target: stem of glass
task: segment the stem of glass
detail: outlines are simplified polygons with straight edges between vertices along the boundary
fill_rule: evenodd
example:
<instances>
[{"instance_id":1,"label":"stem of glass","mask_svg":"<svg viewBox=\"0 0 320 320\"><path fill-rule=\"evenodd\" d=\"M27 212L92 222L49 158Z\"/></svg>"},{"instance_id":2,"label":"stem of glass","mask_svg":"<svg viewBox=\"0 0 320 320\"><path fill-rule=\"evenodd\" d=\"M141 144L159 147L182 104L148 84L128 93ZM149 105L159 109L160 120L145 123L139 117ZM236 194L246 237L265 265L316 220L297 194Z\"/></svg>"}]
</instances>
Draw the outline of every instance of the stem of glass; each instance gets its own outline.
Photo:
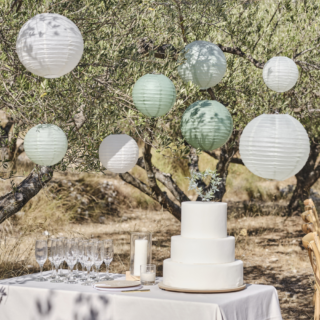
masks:
<instances>
[{"instance_id":1,"label":"stem of glass","mask_svg":"<svg viewBox=\"0 0 320 320\"><path fill-rule=\"evenodd\" d=\"M59 267L59 263L58 265L54 265L55 267L55 275L54 280L58 280L59 278L58 271Z\"/></svg>"},{"instance_id":2,"label":"stem of glass","mask_svg":"<svg viewBox=\"0 0 320 320\"><path fill-rule=\"evenodd\" d=\"M39 263L40 269L40 278L43 278L43 273L42 275L43 269L43 263L41 266Z\"/></svg>"},{"instance_id":3,"label":"stem of glass","mask_svg":"<svg viewBox=\"0 0 320 320\"><path fill-rule=\"evenodd\" d=\"M72 281L74 280L73 271L74 266L71 266L70 268L69 266L70 274L69 280Z\"/></svg>"},{"instance_id":4,"label":"stem of glass","mask_svg":"<svg viewBox=\"0 0 320 320\"><path fill-rule=\"evenodd\" d=\"M109 265L111 264L105 263L106 267L106 272L107 278L111 277L109 275Z\"/></svg>"},{"instance_id":5,"label":"stem of glass","mask_svg":"<svg viewBox=\"0 0 320 320\"><path fill-rule=\"evenodd\" d=\"M98 283L100 280L100 274L99 276L100 266L102 265L95 265L96 269L97 277L96 275L97 278Z\"/></svg>"},{"instance_id":6,"label":"stem of glass","mask_svg":"<svg viewBox=\"0 0 320 320\"><path fill-rule=\"evenodd\" d=\"M91 267L92 266L88 265L86 266L87 270L87 274L86 281L89 282L90 271Z\"/></svg>"},{"instance_id":7,"label":"stem of glass","mask_svg":"<svg viewBox=\"0 0 320 320\"><path fill-rule=\"evenodd\" d=\"M62 276L62 266L63 262L61 262L59 266L58 274L59 272L60 270L60 276Z\"/></svg>"}]
</instances>

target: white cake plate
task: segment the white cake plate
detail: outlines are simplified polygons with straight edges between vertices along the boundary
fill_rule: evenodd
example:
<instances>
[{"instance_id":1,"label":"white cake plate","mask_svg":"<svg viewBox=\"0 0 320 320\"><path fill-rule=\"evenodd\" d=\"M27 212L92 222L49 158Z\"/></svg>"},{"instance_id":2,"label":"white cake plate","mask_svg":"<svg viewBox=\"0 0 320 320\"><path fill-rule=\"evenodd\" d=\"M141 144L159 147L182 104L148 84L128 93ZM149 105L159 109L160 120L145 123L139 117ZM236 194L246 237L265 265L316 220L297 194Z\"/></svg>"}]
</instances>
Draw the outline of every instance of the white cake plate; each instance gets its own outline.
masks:
<instances>
[{"instance_id":1,"label":"white cake plate","mask_svg":"<svg viewBox=\"0 0 320 320\"><path fill-rule=\"evenodd\" d=\"M206 290L187 289L185 288L178 288L165 285L162 281L158 284L159 288L160 288L167 291L181 292L188 293L222 293L235 292L240 291L246 288L246 284L244 284L241 286L235 288L227 289Z\"/></svg>"}]
</instances>

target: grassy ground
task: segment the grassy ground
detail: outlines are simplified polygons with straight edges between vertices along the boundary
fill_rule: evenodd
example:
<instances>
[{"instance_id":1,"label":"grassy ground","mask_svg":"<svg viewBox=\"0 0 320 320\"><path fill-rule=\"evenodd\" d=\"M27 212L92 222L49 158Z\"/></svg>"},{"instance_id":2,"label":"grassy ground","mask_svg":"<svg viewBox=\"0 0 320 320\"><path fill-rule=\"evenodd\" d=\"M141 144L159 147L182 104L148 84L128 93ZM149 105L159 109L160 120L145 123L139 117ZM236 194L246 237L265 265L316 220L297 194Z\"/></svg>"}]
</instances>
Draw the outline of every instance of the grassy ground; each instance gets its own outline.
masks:
<instances>
[{"instance_id":1,"label":"grassy ground","mask_svg":"<svg viewBox=\"0 0 320 320\"><path fill-rule=\"evenodd\" d=\"M111 272L124 273L129 267L130 231L151 231L153 235L153 260L157 265L158 275L162 275L162 261L170 256L170 236L180 234L180 223L150 199L112 175L67 174L55 173L51 184L33 199L14 217L0 225L0 279L39 271L34 258L34 239L58 236L105 239L113 238L115 247L115 256L111 266ZM313 319L312 299L313 291L313 278L306 251L302 248L301 241L303 234L300 227L301 217L286 218L283 214L288 200L285 192L278 191L294 183L294 179L280 183L263 180L248 173L246 168L232 165L227 183L228 190L224 200L228 202L228 232L236 237L236 258L244 261L244 278L247 283L269 284L277 288L284 319ZM159 155L155 155L157 166L165 172L174 172L174 177L185 192L193 199L194 194L188 192L186 162L174 163ZM202 170L208 167L214 168L215 162L205 155L200 157L200 166ZM1 182L0 195L11 191L10 182ZM143 171L138 168L133 170L136 176L145 179ZM43 235L46 230L50 236ZM316 184L315 192L319 189ZM45 267L49 269L49 263Z\"/></svg>"},{"instance_id":2,"label":"grassy ground","mask_svg":"<svg viewBox=\"0 0 320 320\"><path fill-rule=\"evenodd\" d=\"M244 261L244 281L249 283L273 285L277 288L284 319L313 319L312 301L313 291L313 278L306 251L301 247L301 239L303 235L300 229L301 219L297 217L287 218L273 215L255 217L235 215L228 220L228 232L236 237L236 258ZM124 273L129 267L130 231L151 231L153 235L153 262L157 264L158 275L162 275L162 261L170 256L170 237L180 233L180 223L167 212L133 209L124 210L116 217L109 216L104 223L74 223L62 226L54 232L54 236L60 236L104 239L109 238L114 239L115 256L110 268L110 272ZM39 271L33 257L33 243L36 238L43 237L40 229L27 234L8 236L5 248L3 242L0 263L0 274L1 278ZM50 268L47 263L46 268Z\"/></svg>"}]
</instances>

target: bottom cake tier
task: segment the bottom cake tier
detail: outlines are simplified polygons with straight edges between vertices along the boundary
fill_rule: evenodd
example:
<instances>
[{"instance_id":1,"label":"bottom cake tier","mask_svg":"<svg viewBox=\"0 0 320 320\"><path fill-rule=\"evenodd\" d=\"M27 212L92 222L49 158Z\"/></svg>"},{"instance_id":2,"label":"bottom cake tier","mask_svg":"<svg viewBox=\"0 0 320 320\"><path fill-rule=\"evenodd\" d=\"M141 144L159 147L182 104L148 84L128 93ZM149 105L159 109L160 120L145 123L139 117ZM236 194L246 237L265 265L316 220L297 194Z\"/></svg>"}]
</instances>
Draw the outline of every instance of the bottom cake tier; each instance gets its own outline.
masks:
<instances>
[{"instance_id":1,"label":"bottom cake tier","mask_svg":"<svg viewBox=\"0 0 320 320\"><path fill-rule=\"evenodd\" d=\"M177 288L182 288L200 290L208 290L229 289L236 288L243 285L243 263L240 259L230 263L220 264L199 264L181 263L173 261L170 259L165 259L163 265L163 282L165 285Z\"/></svg>"}]
</instances>

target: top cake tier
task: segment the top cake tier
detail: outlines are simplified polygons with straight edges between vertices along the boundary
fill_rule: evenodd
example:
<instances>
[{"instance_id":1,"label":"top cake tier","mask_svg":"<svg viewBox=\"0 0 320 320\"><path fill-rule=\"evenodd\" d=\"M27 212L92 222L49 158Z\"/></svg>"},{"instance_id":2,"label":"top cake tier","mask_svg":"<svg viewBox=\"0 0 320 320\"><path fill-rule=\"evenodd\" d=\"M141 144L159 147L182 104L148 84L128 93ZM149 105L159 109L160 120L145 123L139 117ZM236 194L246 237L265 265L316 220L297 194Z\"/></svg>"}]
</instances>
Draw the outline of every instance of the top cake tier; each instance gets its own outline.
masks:
<instances>
[{"instance_id":1,"label":"top cake tier","mask_svg":"<svg viewBox=\"0 0 320 320\"><path fill-rule=\"evenodd\" d=\"M215 202L209 202L190 201L186 202L182 202L181 234L181 236L191 238L223 238L227 237L227 203Z\"/></svg>"}]
</instances>

